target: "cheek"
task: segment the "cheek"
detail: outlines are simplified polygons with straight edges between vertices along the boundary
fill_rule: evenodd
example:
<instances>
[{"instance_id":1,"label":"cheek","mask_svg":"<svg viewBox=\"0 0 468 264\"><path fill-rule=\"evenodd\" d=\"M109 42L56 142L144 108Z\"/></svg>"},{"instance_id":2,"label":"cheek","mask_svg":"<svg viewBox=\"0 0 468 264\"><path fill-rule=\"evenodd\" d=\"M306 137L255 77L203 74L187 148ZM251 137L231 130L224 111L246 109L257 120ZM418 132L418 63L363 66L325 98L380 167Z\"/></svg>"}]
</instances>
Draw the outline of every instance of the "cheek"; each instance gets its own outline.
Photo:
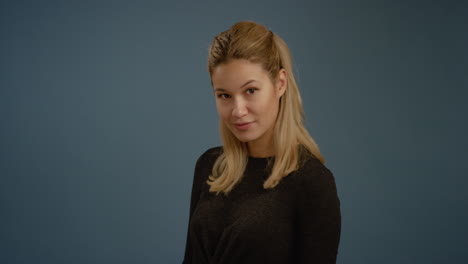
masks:
<instances>
[{"instance_id":1,"label":"cheek","mask_svg":"<svg viewBox=\"0 0 468 264\"><path fill-rule=\"evenodd\" d=\"M262 116L267 118L270 119L274 118L276 116L278 109L278 102L276 102L274 98L271 98L271 100L266 101L261 104L261 105L262 106L257 109L259 114L261 113Z\"/></svg>"},{"instance_id":2,"label":"cheek","mask_svg":"<svg viewBox=\"0 0 468 264\"><path fill-rule=\"evenodd\" d=\"M229 109L228 111L227 107L223 107L222 105L217 104L217 111L219 116L222 120L226 120L229 119Z\"/></svg>"}]
</instances>

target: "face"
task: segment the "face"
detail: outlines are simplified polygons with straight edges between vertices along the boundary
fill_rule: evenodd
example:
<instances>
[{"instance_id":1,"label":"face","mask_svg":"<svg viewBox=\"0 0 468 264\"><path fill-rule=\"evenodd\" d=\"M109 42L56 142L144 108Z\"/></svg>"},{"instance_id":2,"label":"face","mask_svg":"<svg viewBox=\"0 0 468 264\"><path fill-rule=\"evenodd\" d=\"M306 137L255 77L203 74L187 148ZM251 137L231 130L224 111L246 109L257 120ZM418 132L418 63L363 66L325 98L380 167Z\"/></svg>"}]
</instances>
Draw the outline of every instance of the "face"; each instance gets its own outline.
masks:
<instances>
[{"instance_id":1,"label":"face","mask_svg":"<svg viewBox=\"0 0 468 264\"><path fill-rule=\"evenodd\" d=\"M271 144L274 127L278 112L280 97L284 94L286 87L286 73L284 69L281 69L274 83L269 77L268 73L264 70L260 64L241 59L237 59L216 67L213 72L211 78L214 90L219 117L229 130L241 141L256 144Z\"/></svg>"}]
</instances>

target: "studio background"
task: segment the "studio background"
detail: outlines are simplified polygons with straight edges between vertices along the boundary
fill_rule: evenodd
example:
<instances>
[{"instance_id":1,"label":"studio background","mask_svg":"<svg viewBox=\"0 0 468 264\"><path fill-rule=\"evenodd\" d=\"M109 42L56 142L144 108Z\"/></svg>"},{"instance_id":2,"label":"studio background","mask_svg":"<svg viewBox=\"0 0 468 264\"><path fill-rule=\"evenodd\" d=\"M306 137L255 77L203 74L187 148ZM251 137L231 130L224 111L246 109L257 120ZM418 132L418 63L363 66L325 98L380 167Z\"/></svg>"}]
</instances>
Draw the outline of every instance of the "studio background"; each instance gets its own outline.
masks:
<instances>
[{"instance_id":1,"label":"studio background","mask_svg":"<svg viewBox=\"0 0 468 264\"><path fill-rule=\"evenodd\" d=\"M206 68L208 46L215 35L241 20L252 20L265 25L284 39L292 51L297 79L304 103L307 128L318 144L336 180L342 211L342 232L337 263L460 263L467 259L468 232L467 125L467 8L461 2L437 1L203 1L2 1L0 5L0 181L0 263L181 263L185 247L191 187L195 161L207 148L220 145L216 107Z\"/></svg>"}]
</instances>

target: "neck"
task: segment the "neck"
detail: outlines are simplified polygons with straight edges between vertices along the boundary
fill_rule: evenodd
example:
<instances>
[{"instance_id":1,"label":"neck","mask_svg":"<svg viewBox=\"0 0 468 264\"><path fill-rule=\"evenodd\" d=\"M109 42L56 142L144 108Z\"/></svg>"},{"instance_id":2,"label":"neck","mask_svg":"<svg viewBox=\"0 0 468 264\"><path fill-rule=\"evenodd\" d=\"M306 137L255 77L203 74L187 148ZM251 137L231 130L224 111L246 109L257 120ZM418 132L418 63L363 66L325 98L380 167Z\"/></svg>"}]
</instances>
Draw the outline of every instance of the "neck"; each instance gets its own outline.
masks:
<instances>
[{"instance_id":1,"label":"neck","mask_svg":"<svg viewBox=\"0 0 468 264\"><path fill-rule=\"evenodd\" d=\"M248 142L248 147L249 155L252 157L263 158L267 157L271 157L275 155L275 152L272 140L266 141L267 140L263 140L259 141L256 141Z\"/></svg>"},{"instance_id":2,"label":"neck","mask_svg":"<svg viewBox=\"0 0 468 264\"><path fill-rule=\"evenodd\" d=\"M249 155L252 157L258 158L262 158L271 157L275 155L274 151L268 149L262 150L258 150L258 149L255 151L250 151L249 149Z\"/></svg>"}]
</instances>

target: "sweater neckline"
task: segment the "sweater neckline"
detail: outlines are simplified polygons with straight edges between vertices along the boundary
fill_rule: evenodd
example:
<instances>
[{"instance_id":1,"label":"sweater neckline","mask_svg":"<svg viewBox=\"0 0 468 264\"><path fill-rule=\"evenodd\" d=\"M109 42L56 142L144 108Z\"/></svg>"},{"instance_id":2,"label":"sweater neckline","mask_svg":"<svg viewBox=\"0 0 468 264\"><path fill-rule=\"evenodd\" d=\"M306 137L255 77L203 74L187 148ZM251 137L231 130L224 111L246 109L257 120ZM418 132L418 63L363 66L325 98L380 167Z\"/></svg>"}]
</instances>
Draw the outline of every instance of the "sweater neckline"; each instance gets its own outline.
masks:
<instances>
[{"instance_id":1,"label":"sweater neckline","mask_svg":"<svg viewBox=\"0 0 468 264\"><path fill-rule=\"evenodd\" d=\"M249 155L248 158L250 160L265 161L269 159L272 159L276 156L262 157L254 157Z\"/></svg>"},{"instance_id":2,"label":"sweater neckline","mask_svg":"<svg viewBox=\"0 0 468 264\"><path fill-rule=\"evenodd\" d=\"M276 156L264 157L256 157L248 156L248 163L255 167L259 167L263 168L268 164L274 162L274 157Z\"/></svg>"}]
</instances>

